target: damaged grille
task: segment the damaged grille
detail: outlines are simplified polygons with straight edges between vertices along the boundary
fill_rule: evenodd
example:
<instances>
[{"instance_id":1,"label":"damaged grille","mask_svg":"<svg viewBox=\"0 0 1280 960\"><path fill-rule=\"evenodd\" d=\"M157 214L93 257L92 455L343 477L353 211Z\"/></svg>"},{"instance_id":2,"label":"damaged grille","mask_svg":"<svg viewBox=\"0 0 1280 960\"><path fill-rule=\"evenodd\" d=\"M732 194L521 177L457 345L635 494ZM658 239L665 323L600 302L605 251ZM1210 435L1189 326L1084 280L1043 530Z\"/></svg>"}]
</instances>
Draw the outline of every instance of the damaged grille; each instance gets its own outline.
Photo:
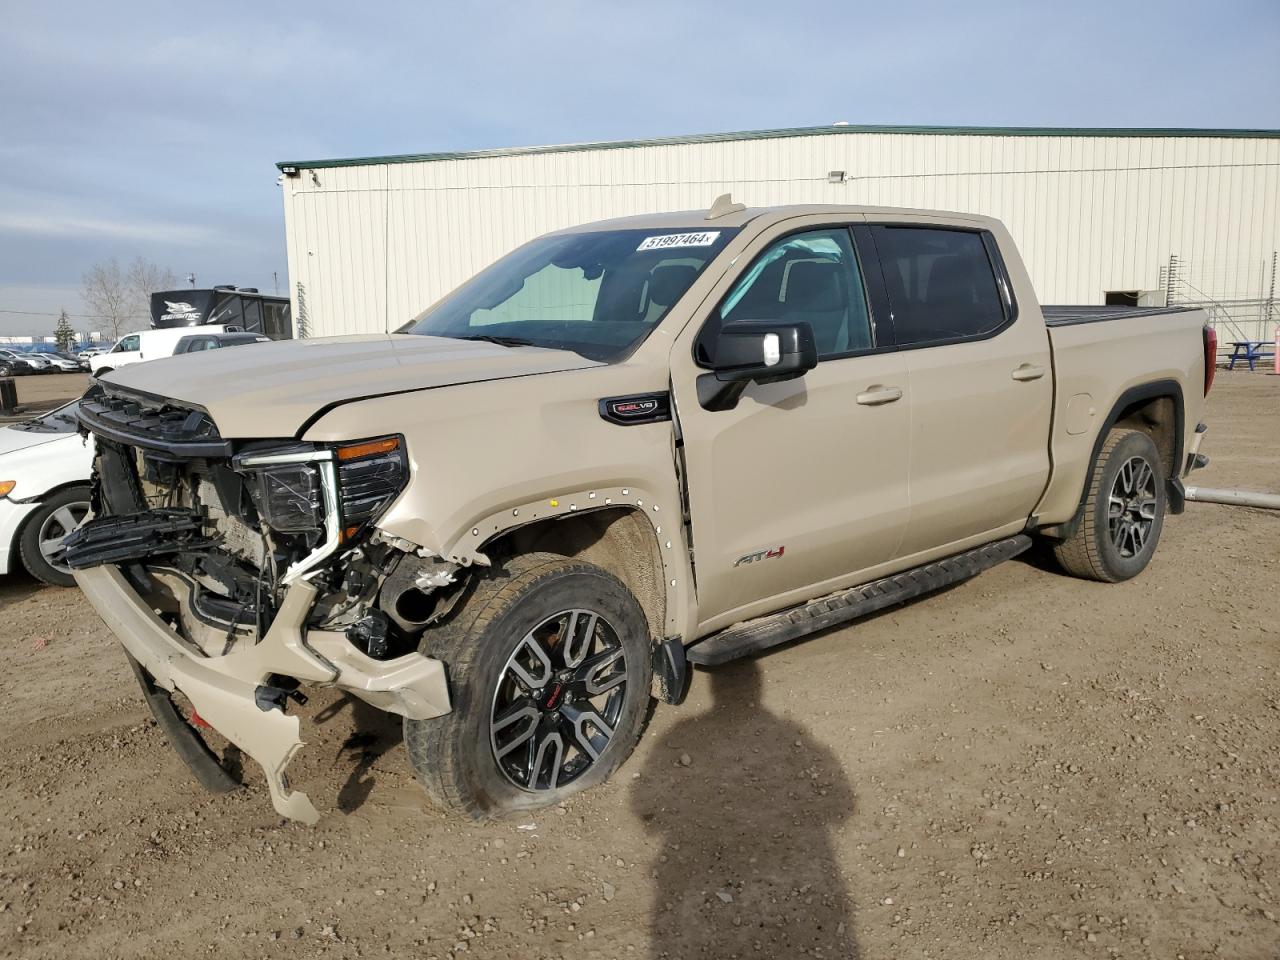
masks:
<instances>
[{"instance_id":1,"label":"damaged grille","mask_svg":"<svg viewBox=\"0 0 1280 960\"><path fill-rule=\"evenodd\" d=\"M159 557L208 548L215 541L201 537L202 519L195 511L178 508L168 508L130 516L100 518L74 531L66 537L59 549L58 559L73 569L83 569L107 563L119 564L144 558Z\"/></svg>"},{"instance_id":2,"label":"damaged grille","mask_svg":"<svg viewBox=\"0 0 1280 960\"><path fill-rule=\"evenodd\" d=\"M109 392L100 384L92 388L81 401L78 410L78 417L82 426L100 437L121 443L184 457L224 458L231 455L231 443L221 438L211 418L203 411L179 406L170 402L114 390Z\"/></svg>"}]
</instances>

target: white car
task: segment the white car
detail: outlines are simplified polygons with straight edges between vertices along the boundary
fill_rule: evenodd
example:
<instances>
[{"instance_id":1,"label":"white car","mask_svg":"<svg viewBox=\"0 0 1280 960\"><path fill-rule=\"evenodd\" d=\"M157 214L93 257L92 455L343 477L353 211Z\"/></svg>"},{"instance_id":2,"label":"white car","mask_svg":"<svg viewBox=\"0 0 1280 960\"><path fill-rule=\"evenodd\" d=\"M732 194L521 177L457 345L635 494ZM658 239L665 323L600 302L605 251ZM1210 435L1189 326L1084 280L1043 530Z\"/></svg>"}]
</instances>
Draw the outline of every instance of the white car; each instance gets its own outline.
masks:
<instances>
[{"instance_id":1,"label":"white car","mask_svg":"<svg viewBox=\"0 0 1280 960\"><path fill-rule=\"evenodd\" d=\"M48 361L58 372L80 372L83 368L80 362L76 359L68 355L63 355L58 353L45 352L36 355Z\"/></svg>"},{"instance_id":2,"label":"white car","mask_svg":"<svg viewBox=\"0 0 1280 960\"><path fill-rule=\"evenodd\" d=\"M97 377L124 366L139 362L173 356L179 341L196 333L241 332L242 327L235 325L202 325L197 327L188 326L139 331L122 337L111 350L89 359L92 376Z\"/></svg>"},{"instance_id":3,"label":"white car","mask_svg":"<svg viewBox=\"0 0 1280 960\"><path fill-rule=\"evenodd\" d=\"M72 403L23 423L0 427L0 575L26 569L33 577L56 586L74 586L70 570L50 560L64 537L83 521L90 508L89 484L93 457L93 442L80 437L75 417L77 402Z\"/></svg>"}]
</instances>

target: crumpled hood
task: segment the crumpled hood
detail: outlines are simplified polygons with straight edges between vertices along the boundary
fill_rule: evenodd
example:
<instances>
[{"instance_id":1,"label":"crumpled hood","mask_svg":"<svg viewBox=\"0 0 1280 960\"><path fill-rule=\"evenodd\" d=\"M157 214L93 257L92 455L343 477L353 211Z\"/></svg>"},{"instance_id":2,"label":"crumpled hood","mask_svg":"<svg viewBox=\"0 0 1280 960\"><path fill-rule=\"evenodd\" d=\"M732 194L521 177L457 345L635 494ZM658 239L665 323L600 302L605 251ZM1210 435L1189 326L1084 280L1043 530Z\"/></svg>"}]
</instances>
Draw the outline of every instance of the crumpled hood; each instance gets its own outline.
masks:
<instances>
[{"instance_id":1,"label":"crumpled hood","mask_svg":"<svg viewBox=\"0 0 1280 960\"><path fill-rule=\"evenodd\" d=\"M101 378L107 383L206 409L224 438L279 438L296 436L305 423L320 411L352 400L452 385L595 367L601 364L565 350L528 347L510 347L482 342L411 335L376 335L297 340L235 346L130 365Z\"/></svg>"}]
</instances>

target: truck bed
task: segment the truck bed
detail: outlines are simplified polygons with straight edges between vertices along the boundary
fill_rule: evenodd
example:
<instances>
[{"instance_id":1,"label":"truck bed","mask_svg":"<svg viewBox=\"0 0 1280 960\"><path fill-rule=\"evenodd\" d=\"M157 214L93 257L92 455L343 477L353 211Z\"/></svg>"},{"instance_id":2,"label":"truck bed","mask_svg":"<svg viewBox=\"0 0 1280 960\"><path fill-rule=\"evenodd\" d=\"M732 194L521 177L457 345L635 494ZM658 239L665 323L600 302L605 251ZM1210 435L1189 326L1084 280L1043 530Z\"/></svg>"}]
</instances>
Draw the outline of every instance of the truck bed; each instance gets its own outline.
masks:
<instances>
[{"instance_id":1,"label":"truck bed","mask_svg":"<svg viewBox=\"0 0 1280 960\"><path fill-rule=\"evenodd\" d=\"M1204 361L1203 327L1208 317L1200 309L1111 307L1095 306L1042 307L1054 358L1054 423L1051 435L1052 479L1036 512L1046 526L1064 521L1075 513L1095 456L1095 441L1109 428L1108 417L1127 400L1141 399L1143 391L1181 390L1183 407L1175 417L1176 451L1190 450L1203 405ZM1183 459L1180 451L1169 468L1172 476L1181 476ZM1114 319L1124 319L1124 323L1102 323Z\"/></svg>"},{"instance_id":2,"label":"truck bed","mask_svg":"<svg viewBox=\"0 0 1280 960\"><path fill-rule=\"evenodd\" d=\"M1196 308L1186 307L1143 307L1088 305L1042 305L1042 313L1048 326L1053 327L1139 317L1186 312Z\"/></svg>"}]
</instances>

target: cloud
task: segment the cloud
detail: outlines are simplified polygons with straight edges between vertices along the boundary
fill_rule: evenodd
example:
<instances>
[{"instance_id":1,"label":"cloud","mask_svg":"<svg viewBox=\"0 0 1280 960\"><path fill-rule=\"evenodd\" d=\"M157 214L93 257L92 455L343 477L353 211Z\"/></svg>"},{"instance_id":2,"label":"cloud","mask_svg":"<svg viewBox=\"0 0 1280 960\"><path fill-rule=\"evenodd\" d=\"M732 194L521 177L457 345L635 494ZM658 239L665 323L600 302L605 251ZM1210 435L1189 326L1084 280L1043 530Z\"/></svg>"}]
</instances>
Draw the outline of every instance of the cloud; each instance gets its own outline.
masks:
<instances>
[{"instance_id":1,"label":"cloud","mask_svg":"<svg viewBox=\"0 0 1280 960\"><path fill-rule=\"evenodd\" d=\"M1273 55L1280 14L1277 0L1238 0L1217 6L1191 0L1168 0L1157 19L1143 6L1081 0L1066 6L994 0L979 14L950 0L921 0L908 4L830 4L811 17L763 0L740 0L731 7L666 0L546 0L536 3L496 0L480 5L402 0L378 5L316 0L303 8L230 0L193 14L165 0L67 1L56 4L7 4L0 36L0 284L72 284L97 259L142 256L205 280L272 287L274 271L287 290L281 206L275 160L452 150L832 123L1219 126L1280 126L1280 61ZM19 309L21 296L9 287L0 306Z\"/></svg>"},{"instance_id":2,"label":"cloud","mask_svg":"<svg viewBox=\"0 0 1280 960\"><path fill-rule=\"evenodd\" d=\"M0 212L0 231L16 233L83 238L89 237L147 241L189 246L213 242L219 239L218 232L200 225L134 220L91 218L50 214L20 214Z\"/></svg>"}]
</instances>

